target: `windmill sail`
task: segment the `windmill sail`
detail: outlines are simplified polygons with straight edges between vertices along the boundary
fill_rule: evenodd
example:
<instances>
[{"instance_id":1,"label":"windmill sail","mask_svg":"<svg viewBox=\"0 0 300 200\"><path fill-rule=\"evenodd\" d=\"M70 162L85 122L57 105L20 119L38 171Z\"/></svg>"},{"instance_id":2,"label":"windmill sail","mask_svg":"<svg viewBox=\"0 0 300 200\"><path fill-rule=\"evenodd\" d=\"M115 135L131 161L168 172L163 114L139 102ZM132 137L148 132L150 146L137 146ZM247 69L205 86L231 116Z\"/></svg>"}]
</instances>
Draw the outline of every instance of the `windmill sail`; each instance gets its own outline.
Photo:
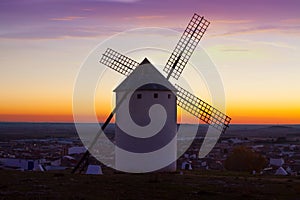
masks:
<instances>
[{"instance_id":1,"label":"windmill sail","mask_svg":"<svg viewBox=\"0 0 300 200\"><path fill-rule=\"evenodd\" d=\"M175 86L178 90L177 97L177 105L181 107L190 113L206 123L221 131L224 133L229 125L231 118L227 116L220 111L210 105L204 101L190 93L186 90L179 86L180 85L175 84ZM139 64L139 63L111 49L107 49L103 55L100 61L102 63L120 73L128 76ZM114 65L115 62L118 62L119 64L115 66Z\"/></svg>"},{"instance_id":2,"label":"windmill sail","mask_svg":"<svg viewBox=\"0 0 300 200\"><path fill-rule=\"evenodd\" d=\"M171 76L177 80L181 74L183 70L190 58L197 45L201 39L208 27L210 23L203 17L200 16L196 14L195 13L188 25L176 46L169 59L167 62L166 66L164 67L164 71L169 74L168 75L167 80Z\"/></svg>"},{"instance_id":3,"label":"windmill sail","mask_svg":"<svg viewBox=\"0 0 300 200\"><path fill-rule=\"evenodd\" d=\"M139 64L139 63L117 52L109 48L108 48L101 58L100 63L101 63L105 65L126 76L128 76Z\"/></svg>"},{"instance_id":4,"label":"windmill sail","mask_svg":"<svg viewBox=\"0 0 300 200\"><path fill-rule=\"evenodd\" d=\"M176 84L175 85L176 89L178 90L177 95L177 105L181 107L188 112L208 124L219 130L223 133L224 133L229 125L231 118L227 116L217 109L213 107L199 98L195 96L186 90Z\"/></svg>"},{"instance_id":5,"label":"windmill sail","mask_svg":"<svg viewBox=\"0 0 300 200\"><path fill-rule=\"evenodd\" d=\"M181 37L169 59L164 69L165 72L168 73L167 80L171 77L178 79L196 47L210 24L204 17L194 14L186 29ZM177 94L177 104L189 112L205 122L222 131L224 133L229 124L231 119L224 114L177 85L176 86L179 91ZM128 76L139 64L139 63L109 48L108 48L100 60L101 63L126 76ZM88 158L91 152L87 151L86 152L79 162L75 167L71 173L75 173L80 167L85 168L88 164ZM110 114L103 125L100 127L103 132L104 130L111 120L116 111L123 100L122 100ZM97 135L88 149L91 150L95 143L101 133L101 130Z\"/></svg>"}]
</instances>

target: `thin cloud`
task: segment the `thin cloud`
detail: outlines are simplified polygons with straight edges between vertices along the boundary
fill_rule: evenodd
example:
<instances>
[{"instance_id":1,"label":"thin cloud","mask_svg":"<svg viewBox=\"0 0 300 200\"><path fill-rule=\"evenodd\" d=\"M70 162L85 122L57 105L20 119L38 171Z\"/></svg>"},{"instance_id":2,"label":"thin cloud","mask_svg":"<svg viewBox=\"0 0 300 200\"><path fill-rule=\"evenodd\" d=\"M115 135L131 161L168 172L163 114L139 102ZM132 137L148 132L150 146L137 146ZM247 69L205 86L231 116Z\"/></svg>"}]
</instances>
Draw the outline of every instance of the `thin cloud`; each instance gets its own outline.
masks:
<instances>
[{"instance_id":1,"label":"thin cloud","mask_svg":"<svg viewBox=\"0 0 300 200\"><path fill-rule=\"evenodd\" d=\"M138 16L135 18L143 20L147 19L145 20L152 19L158 19L165 18L165 16L159 15L151 15L147 16Z\"/></svg>"},{"instance_id":2,"label":"thin cloud","mask_svg":"<svg viewBox=\"0 0 300 200\"><path fill-rule=\"evenodd\" d=\"M244 29L239 29L223 33L219 34L212 35L211 37L228 36L240 35L247 34L267 33L275 32L278 33L294 33L299 34L300 30L300 26L299 25L295 26L275 26L272 25L268 26L262 26L252 27Z\"/></svg>"},{"instance_id":3,"label":"thin cloud","mask_svg":"<svg viewBox=\"0 0 300 200\"><path fill-rule=\"evenodd\" d=\"M278 42L274 42L260 41L248 39L242 39L234 37L225 37L227 38L223 38L227 40L241 42L250 44L254 45L252 44L264 45L271 46L279 48L284 48L294 50L296 49L296 47L286 44L288 43Z\"/></svg>"},{"instance_id":4,"label":"thin cloud","mask_svg":"<svg viewBox=\"0 0 300 200\"><path fill-rule=\"evenodd\" d=\"M286 24L298 24L296 25L300 24L300 18L293 18L289 19L282 20L279 22Z\"/></svg>"},{"instance_id":5,"label":"thin cloud","mask_svg":"<svg viewBox=\"0 0 300 200\"><path fill-rule=\"evenodd\" d=\"M95 10L96 9L90 8L83 8L82 11L89 12L91 12Z\"/></svg>"},{"instance_id":6,"label":"thin cloud","mask_svg":"<svg viewBox=\"0 0 300 200\"><path fill-rule=\"evenodd\" d=\"M162 19L166 17L167 16L159 15L142 15L140 16L125 17L122 19L129 20L135 19L140 20L149 20Z\"/></svg>"},{"instance_id":7,"label":"thin cloud","mask_svg":"<svg viewBox=\"0 0 300 200\"><path fill-rule=\"evenodd\" d=\"M254 21L252 20L213 20L212 23L216 23L229 24L242 24L251 23Z\"/></svg>"},{"instance_id":8,"label":"thin cloud","mask_svg":"<svg viewBox=\"0 0 300 200\"><path fill-rule=\"evenodd\" d=\"M87 17L75 16L65 16L67 17L57 18L50 18L50 20L55 21L71 21L81 19L83 19Z\"/></svg>"},{"instance_id":9,"label":"thin cloud","mask_svg":"<svg viewBox=\"0 0 300 200\"><path fill-rule=\"evenodd\" d=\"M98 26L95 25L91 26L75 26L77 27L70 26L64 27L66 26L60 26L62 27L56 26L54 27L52 26L36 27L29 30L10 31L0 34L0 39L26 39L33 40L50 39L75 38L90 38L101 37L105 36L107 37L117 33L119 33L125 30L127 30L122 26Z\"/></svg>"},{"instance_id":10,"label":"thin cloud","mask_svg":"<svg viewBox=\"0 0 300 200\"><path fill-rule=\"evenodd\" d=\"M249 49L236 49L230 48L232 49L223 49L220 51L227 52L249 52Z\"/></svg>"},{"instance_id":11,"label":"thin cloud","mask_svg":"<svg viewBox=\"0 0 300 200\"><path fill-rule=\"evenodd\" d=\"M112 2L127 3L133 3L141 1L142 0L93 0L96 2Z\"/></svg>"}]
</instances>

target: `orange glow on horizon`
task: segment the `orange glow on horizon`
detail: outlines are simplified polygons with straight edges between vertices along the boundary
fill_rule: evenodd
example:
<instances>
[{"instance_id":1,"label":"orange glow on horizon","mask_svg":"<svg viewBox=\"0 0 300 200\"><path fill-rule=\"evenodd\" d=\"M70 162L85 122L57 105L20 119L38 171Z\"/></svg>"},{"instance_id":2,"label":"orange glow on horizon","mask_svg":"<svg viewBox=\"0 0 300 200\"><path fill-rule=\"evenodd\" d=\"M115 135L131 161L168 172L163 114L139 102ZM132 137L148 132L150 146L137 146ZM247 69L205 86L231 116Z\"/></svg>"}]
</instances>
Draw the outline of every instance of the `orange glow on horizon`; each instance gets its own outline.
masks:
<instances>
[{"instance_id":1,"label":"orange glow on horizon","mask_svg":"<svg viewBox=\"0 0 300 200\"><path fill-rule=\"evenodd\" d=\"M19 101L15 100L9 101L2 98L0 109L0 121L3 122L74 122L73 115L71 98L65 98L60 101L51 99L41 99L33 101L26 100ZM225 113L232 118L231 124L300 124L300 107L295 100L288 104L284 104L280 102L269 102L265 101L260 102L248 101L244 100L239 102L231 101L227 102L227 110ZM112 99L107 97L106 99L100 102L97 102L94 107L97 114L96 118L97 118L99 122L104 122L109 115L113 107ZM185 112L181 112L178 108L178 123L195 123L195 117ZM82 116L83 122L89 122L96 117L92 116L94 110L87 111L83 105L80 109L79 114ZM184 121L181 121L181 115L184 115ZM100 97L96 98L100 100Z\"/></svg>"},{"instance_id":2,"label":"orange glow on horizon","mask_svg":"<svg viewBox=\"0 0 300 200\"><path fill-rule=\"evenodd\" d=\"M30 114L0 114L0 121L3 122L73 122L73 116L71 115L48 115Z\"/></svg>"},{"instance_id":3,"label":"orange glow on horizon","mask_svg":"<svg viewBox=\"0 0 300 200\"><path fill-rule=\"evenodd\" d=\"M253 113L250 115L229 115L232 119L230 124L299 124L300 120L300 116L280 116L282 117L277 116L267 115L263 116L259 115L255 116ZM62 115L58 114L57 115L37 114L0 114L0 122L56 122L61 123L59 122L73 123L74 121L73 116L70 112L70 114L66 114ZM104 122L109 115L109 111L107 113L97 116L98 122ZM80 122L90 122L89 119L94 116L84 116L83 114L82 119L84 119ZM193 123L196 121L193 119L188 119L182 122L183 123ZM180 115L178 117L178 123L181 123ZM114 123L114 119L110 122ZM193 116L190 117L193 118Z\"/></svg>"}]
</instances>

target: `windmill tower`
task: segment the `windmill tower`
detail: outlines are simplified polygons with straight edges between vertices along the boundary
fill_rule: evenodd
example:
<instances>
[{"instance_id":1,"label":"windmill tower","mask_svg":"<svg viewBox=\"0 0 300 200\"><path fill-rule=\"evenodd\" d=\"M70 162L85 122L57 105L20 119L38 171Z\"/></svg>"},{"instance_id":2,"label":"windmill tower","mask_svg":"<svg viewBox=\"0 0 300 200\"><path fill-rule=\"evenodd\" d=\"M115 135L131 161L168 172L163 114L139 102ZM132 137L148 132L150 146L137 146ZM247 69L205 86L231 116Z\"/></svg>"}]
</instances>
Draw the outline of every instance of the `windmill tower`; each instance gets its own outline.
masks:
<instances>
[{"instance_id":1,"label":"windmill tower","mask_svg":"<svg viewBox=\"0 0 300 200\"><path fill-rule=\"evenodd\" d=\"M177 128L176 93L177 89L145 58L139 66L113 91L116 92L116 100L117 104L121 102L126 93L132 92L131 96L127 95L125 100L128 104L123 103L116 112L116 122L115 137L116 147L115 152L116 168L129 172L142 172L147 171L148 164L146 156L137 158L128 156L127 152L143 153L152 152L162 148L172 141L176 136ZM172 147L155 158L155 160L176 160L177 146L173 141ZM171 164L160 171L176 171L176 162L172 162ZM162 121L163 115L167 118ZM156 110L151 106L156 105ZM130 118L134 121L130 124ZM148 113L151 108L150 117Z\"/></svg>"},{"instance_id":2,"label":"windmill tower","mask_svg":"<svg viewBox=\"0 0 300 200\"><path fill-rule=\"evenodd\" d=\"M187 64L193 52L210 24L204 17L194 14L167 62L163 70L167 75L165 79L146 58L141 64L113 50L108 48L99 62L128 77L132 76L136 79L133 81L127 81L127 79L115 90L117 97L116 107L110 114L105 122L101 127L103 132L115 114L117 119L121 124L126 112L121 109L125 108L122 104L130 99L131 103L126 104L131 112L137 124L145 125L148 119L139 115L140 112L134 112L134 107L138 111L145 109L145 104L157 102L159 96L172 92L170 97L176 100L176 104L188 112L217 130L221 133L225 132L229 125L231 118L175 83L175 88L167 81L171 78L178 80L183 70ZM172 103L168 104L165 111L170 113L172 117L166 119L167 125L170 129L170 133L165 133L165 137L162 141L154 140L157 144L153 144L146 145L147 141L146 135L142 138L145 145L143 147L131 138L123 135L123 129L117 126L116 133L117 144L122 148L130 150L134 152L142 152L158 146L174 137L173 133L176 115L175 103L171 99ZM83 169L88 163L89 151L86 152L72 172L75 173L79 168ZM139 83L136 81L145 79L150 83L155 83L159 80L161 84L144 84L134 90L136 85L131 85L132 82ZM162 158L172 158L176 152L176 145L172 150L169 156L162 155ZM94 146L101 133L98 133L88 149L91 150ZM142 69L149 70L155 75L153 77L145 75ZM167 166L167 170L171 171L175 169L177 165L173 164ZM161 86L167 86L168 90L163 90ZM163 106L166 102L161 100L159 103ZM129 163L124 169L133 167ZM143 104L143 96L145 97L149 95ZM139 77L136 77L135 73L139 73ZM136 91L132 94L128 91ZM144 65L149 66L144 68ZM125 161L130 163L130 160ZM158 96L156 99L154 95ZM127 134L131 132L126 131ZM144 77L139 79L140 76ZM169 106L173 108L168 108Z\"/></svg>"}]
</instances>

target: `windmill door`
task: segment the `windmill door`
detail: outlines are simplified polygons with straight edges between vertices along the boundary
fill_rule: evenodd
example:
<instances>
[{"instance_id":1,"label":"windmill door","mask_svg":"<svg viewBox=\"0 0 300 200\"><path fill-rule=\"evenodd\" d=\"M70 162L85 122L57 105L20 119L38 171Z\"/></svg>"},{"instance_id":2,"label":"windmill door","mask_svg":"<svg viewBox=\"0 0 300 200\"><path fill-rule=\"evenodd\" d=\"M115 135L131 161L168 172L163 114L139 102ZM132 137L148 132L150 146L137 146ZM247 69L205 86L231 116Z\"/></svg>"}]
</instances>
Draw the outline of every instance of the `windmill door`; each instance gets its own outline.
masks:
<instances>
[{"instance_id":1,"label":"windmill door","mask_svg":"<svg viewBox=\"0 0 300 200\"><path fill-rule=\"evenodd\" d=\"M32 161L28 161L28 170L33 170L34 168L34 162Z\"/></svg>"}]
</instances>

